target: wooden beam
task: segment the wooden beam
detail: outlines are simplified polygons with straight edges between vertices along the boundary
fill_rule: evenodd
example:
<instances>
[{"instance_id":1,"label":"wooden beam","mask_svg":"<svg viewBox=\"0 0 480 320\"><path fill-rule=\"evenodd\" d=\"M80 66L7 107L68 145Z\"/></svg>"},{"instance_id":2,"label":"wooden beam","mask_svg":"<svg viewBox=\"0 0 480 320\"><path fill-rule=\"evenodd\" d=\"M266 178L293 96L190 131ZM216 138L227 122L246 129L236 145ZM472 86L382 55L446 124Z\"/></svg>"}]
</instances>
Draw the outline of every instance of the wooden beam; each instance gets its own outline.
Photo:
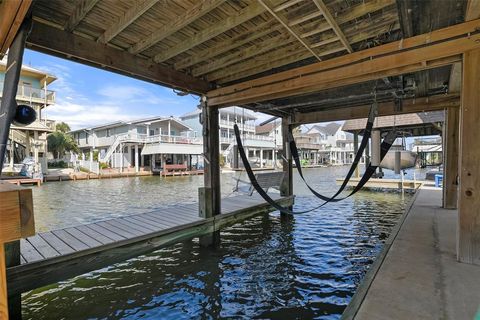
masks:
<instances>
[{"instance_id":1,"label":"wooden beam","mask_svg":"<svg viewBox=\"0 0 480 320\"><path fill-rule=\"evenodd\" d=\"M221 34L259 15L264 12L264 8L256 3L252 3L252 4L238 12L239 14L229 17L220 23L214 24L207 28L203 29L190 38L188 41L183 41L159 54L154 57L154 62L162 62L190 49Z\"/></svg>"},{"instance_id":2,"label":"wooden beam","mask_svg":"<svg viewBox=\"0 0 480 320\"><path fill-rule=\"evenodd\" d=\"M294 37L292 37L288 34L281 34L268 43L261 42L257 44L251 46L239 52L229 55L224 55L220 57L209 63L200 66L192 70L192 75L195 77L208 73L210 73L219 69L258 55L272 50L277 49L276 52L282 46L284 46L296 41Z\"/></svg>"},{"instance_id":3,"label":"wooden beam","mask_svg":"<svg viewBox=\"0 0 480 320\"><path fill-rule=\"evenodd\" d=\"M0 243L0 319L9 319L8 299L7 288L6 262L5 258L5 254L4 243Z\"/></svg>"},{"instance_id":4,"label":"wooden beam","mask_svg":"<svg viewBox=\"0 0 480 320\"><path fill-rule=\"evenodd\" d=\"M140 41L128 49L130 53L137 54L145 50L166 38L216 8L226 0L206 0L204 1L200 1L194 6L190 8L184 13L180 15L174 20L166 24L157 30L152 30L152 33L146 38Z\"/></svg>"},{"instance_id":5,"label":"wooden beam","mask_svg":"<svg viewBox=\"0 0 480 320\"><path fill-rule=\"evenodd\" d=\"M253 29L249 29L244 33L227 41L223 41L212 47L196 52L189 57L182 60L174 64L175 70L184 69L198 63L202 62L249 43L257 39L278 31L283 28L279 24L272 26L272 21L268 20Z\"/></svg>"},{"instance_id":6,"label":"wooden beam","mask_svg":"<svg viewBox=\"0 0 480 320\"><path fill-rule=\"evenodd\" d=\"M465 21L468 21L480 18L480 1L476 0L468 0L467 5L465 19Z\"/></svg>"},{"instance_id":7,"label":"wooden beam","mask_svg":"<svg viewBox=\"0 0 480 320\"><path fill-rule=\"evenodd\" d=\"M32 2L31 0L26 0L22 1L0 1L0 61L12 43L26 15L30 9Z\"/></svg>"},{"instance_id":8,"label":"wooden beam","mask_svg":"<svg viewBox=\"0 0 480 320\"><path fill-rule=\"evenodd\" d=\"M478 167L480 160L480 143L478 125L480 121L480 49L465 52L463 64L462 103L460 114L460 183L458 207L458 224L457 259L462 262L480 265L480 174Z\"/></svg>"},{"instance_id":9,"label":"wooden beam","mask_svg":"<svg viewBox=\"0 0 480 320\"><path fill-rule=\"evenodd\" d=\"M480 20L471 21L410 38L394 42L309 65L227 87L214 90L208 93L210 105L226 105L243 104L268 100L317 91L401 74L408 72L413 72L458 62L457 55L480 46L480 36L478 30L480 26Z\"/></svg>"},{"instance_id":10,"label":"wooden beam","mask_svg":"<svg viewBox=\"0 0 480 320\"><path fill-rule=\"evenodd\" d=\"M293 55L289 58L280 51L275 57L258 56L254 61L246 60L249 62L247 63L238 64L225 70L220 70L207 76L208 81L213 81L219 79L218 83L220 84L236 80L252 75L263 72L272 68L277 67L298 61L310 57L302 55L301 58L295 60ZM381 20L376 23L375 26L371 26L369 21L362 21L361 23L350 26L345 29L345 32L350 43L355 43L392 31L392 27L394 31L399 27L398 23L392 25L392 22L389 18L389 16L383 16ZM344 50L343 47L332 48L330 46L318 52L321 57L323 56ZM285 62L282 64L274 63L274 61L279 61L280 59ZM391 12L396 15L395 11Z\"/></svg>"},{"instance_id":11,"label":"wooden beam","mask_svg":"<svg viewBox=\"0 0 480 320\"><path fill-rule=\"evenodd\" d=\"M111 40L131 24L158 2L160 0L142 0L134 3L126 12L99 37L97 41L101 43L107 43Z\"/></svg>"},{"instance_id":12,"label":"wooden beam","mask_svg":"<svg viewBox=\"0 0 480 320\"><path fill-rule=\"evenodd\" d=\"M35 23L26 45L31 49L50 54L77 61L103 69L154 83L159 83L169 87L176 88L184 91L196 93L203 93L207 91L209 87L209 83L155 63L153 61L137 57L125 51L101 44L95 41L42 24Z\"/></svg>"},{"instance_id":13,"label":"wooden beam","mask_svg":"<svg viewBox=\"0 0 480 320\"><path fill-rule=\"evenodd\" d=\"M423 98L408 99L402 100L402 110L399 111L394 102L384 102L378 104L378 116L389 116L399 114L404 114L435 111L443 110L447 108L458 108L460 104L460 99L459 95L455 94L453 95L442 95ZM346 108L339 108L310 112L295 112L292 117L291 124L301 125L302 124L359 119L367 118L370 110L371 104L366 105L354 106Z\"/></svg>"},{"instance_id":14,"label":"wooden beam","mask_svg":"<svg viewBox=\"0 0 480 320\"><path fill-rule=\"evenodd\" d=\"M305 0L289 0L274 8L274 12L278 12L286 9L294 5L303 1Z\"/></svg>"},{"instance_id":15,"label":"wooden beam","mask_svg":"<svg viewBox=\"0 0 480 320\"><path fill-rule=\"evenodd\" d=\"M313 56L314 56L320 61L322 60L321 59L313 50L292 28L288 26L287 22L285 21L272 10L269 6L265 4L263 0L256 0L278 21L279 23L283 25L285 29L297 39L307 50L311 52Z\"/></svg>"},{"instance_id":16,"label":"wooden beam","mask_svg":"<svg viewBox=\"0 0 480 320\"><path fill-rule=\"evenodd\" d=\"M363 2L360 4L350 7L343 11L338 13L336 17L336 24L341 25L349 21L351 21L363 16L369 13L378 11L393 5L397 2L394 0L374 0L367 2ZM312 30L301 34L300 36L303 38L311 36L322 32L329 28L329 24L324 21L320 21L316 26L312 27Z\"/></svg>"},{"instance_id":17,"label":"wooden beam","mask_svg":"<svg viewBox=\"0 0 480 320\"><path fill-rule=\"evenodd\" d=\"M444 141L443 150L444 177L443 184L443 207L449 209L457 209L458 179L458 165L459 145L460 141L459 136L459 108L448 108L445 112L445 117L443 137Z\"/></svg>"},{"instance_id":18,"label":"wooden beam","mask_svg":"<svg viewBox=\"0 0 480 320\"><path fill-rule=\"evenodd\" d=\"M281 196L289 196L293 195L293 167L292 154L291 154L288 142L288 132L290 127L290 123L289 119L284 117L282 120L281 128L282 130L282 142L283 164L284 178L282 183L281 190Z\"/></svg>"},{"instance_id":19,"label":"wooden beam","mask_svg":"<svg viewBox=\"0 0 480 320\"><path fill-rule=\"evenodd\" d=\"M323 0L313 0L313 1L322 14L337 36L342 44L343 44L349 53L352 53L353 51L343 32L340 28L335 19L331 14L327 7L324 3Z\"/></svg>"},{"instance_id":20,"label":"wooden beam","mask_svg":"<svg viewBox=\"0 0 480 320\"><path fill-rule=\"evenodd\" d=\"M75 28L93 8L97 3L100 0L81 0L77 5L70 16L70 17L65 26L65 30L69 32L73 31Z\"/></svg>"}]
</instances>

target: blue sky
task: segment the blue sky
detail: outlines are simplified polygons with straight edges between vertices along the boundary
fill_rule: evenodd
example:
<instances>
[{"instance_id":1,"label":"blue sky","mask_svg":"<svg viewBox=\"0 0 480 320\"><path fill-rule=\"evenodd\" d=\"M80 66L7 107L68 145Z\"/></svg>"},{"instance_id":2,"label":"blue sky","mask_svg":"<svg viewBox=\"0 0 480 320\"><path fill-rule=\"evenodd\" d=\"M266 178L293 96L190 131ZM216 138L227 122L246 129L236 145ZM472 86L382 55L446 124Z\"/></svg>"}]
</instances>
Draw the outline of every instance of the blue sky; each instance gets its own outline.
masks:
<instances>
[{"instance_id":1,"label":"blue sky","mask_svg":"<svg viewBox=\"0 0 480 320\"><path fill-rule=\"evenodd\" d=\"M199 102L198 97L191 95L181 97L177 95L170 89L106 71L29 50L25 50L24 64L54 74L58 79L49 86L50 90L56 91L56 104L47 108L46 113L48 118L66 122L74 129L120 120L127 120L152 116L178 116L195 109Z\"/></svg>"}]
</instances>

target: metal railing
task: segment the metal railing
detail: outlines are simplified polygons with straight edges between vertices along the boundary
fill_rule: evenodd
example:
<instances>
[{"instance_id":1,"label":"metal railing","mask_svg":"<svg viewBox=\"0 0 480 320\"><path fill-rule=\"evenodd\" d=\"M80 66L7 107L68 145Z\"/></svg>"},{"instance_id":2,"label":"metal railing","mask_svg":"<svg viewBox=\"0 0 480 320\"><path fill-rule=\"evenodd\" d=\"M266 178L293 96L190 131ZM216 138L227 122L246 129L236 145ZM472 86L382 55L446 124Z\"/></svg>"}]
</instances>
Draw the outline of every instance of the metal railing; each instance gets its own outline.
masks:
<instances>
[{"instance_id":1,"label":"metal railing","mask_svg":"<svg viewBox=\"0 0 480 320\"><path fill-rule=\"evenodd\" d=\"M219 125L222 126L226 127L233 128L233 127L235 123L234 121L229 121L222 119L219 120ZM244 123L246 124L238 123L239 128L247 130L253 131L255 130L255 126L254 124L250 124Z\"/></svg>"},{"instance_id":2,"label":"metal railing","mask_svg":"<svg viewBox=\"0 0 480 320\"><path fill-rule=\"evenodd\" d=\"M273 137L262 135L245 134L241 134L241 138L247 140L266 141L273 142L275 139ZM233 135L229 137L220 137L220 142L223 143L230 143L234 141L235 141L235 136Z\"/></svg>"},{"instance_id":3,"label":"metal railing","mask_svg":"<svg viewBox=\"0 0 480 320\"><path fill-rule=\"evenodd\" d=\"M27 101L31 101L43 103L51 104L55 103L55 98L56 96L55 91L47 90L46 93L44 89L34 88L30 86L19 85L17 89L17 93L16 98L18 100ZM4 82L0 82L0 98L4 92L3 91Z\"/></svg>"}]
</instances>

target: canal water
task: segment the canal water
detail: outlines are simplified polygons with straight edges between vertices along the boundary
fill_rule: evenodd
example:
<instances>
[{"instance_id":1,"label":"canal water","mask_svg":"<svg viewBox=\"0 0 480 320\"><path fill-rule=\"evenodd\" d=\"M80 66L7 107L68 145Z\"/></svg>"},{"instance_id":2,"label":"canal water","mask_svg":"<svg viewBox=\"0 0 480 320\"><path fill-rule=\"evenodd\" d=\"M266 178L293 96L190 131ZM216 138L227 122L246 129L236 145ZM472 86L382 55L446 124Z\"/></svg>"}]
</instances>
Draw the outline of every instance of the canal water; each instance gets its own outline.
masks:
<instances>
[{"instance_id":1,"label":"canal water","mask_svg":"<svg viewBox=\"0 0 480 320\"><path fill-rule=\"evenodd\" d=\"M196 240L177 244L167 248L65 281L35 290L23 295L23 319L280 319L338 319L408 203L412 195L393 192L374 192L362 191L344 201L327 205L316 211L297 216L289 222L281 221L278 212L267 217L258 217L225 229L221 232L222 244L217 250L201 248ZM203 176L161 178L156 176L132 178L48 183L33 190L37 230L44 231L138 213L176 204L197 201L197 188L203 184ZM336 188L335 178L344 176L347 167L306 169L306 176L318 190L332 194ZM320 203L295 176L294 187L296 196L295 210L304 210ZM222 178L222 192L225 197L230 194L238 174L223 173ZM240 178L247 179L244 173Z\"/></svg>"}]
</instances>

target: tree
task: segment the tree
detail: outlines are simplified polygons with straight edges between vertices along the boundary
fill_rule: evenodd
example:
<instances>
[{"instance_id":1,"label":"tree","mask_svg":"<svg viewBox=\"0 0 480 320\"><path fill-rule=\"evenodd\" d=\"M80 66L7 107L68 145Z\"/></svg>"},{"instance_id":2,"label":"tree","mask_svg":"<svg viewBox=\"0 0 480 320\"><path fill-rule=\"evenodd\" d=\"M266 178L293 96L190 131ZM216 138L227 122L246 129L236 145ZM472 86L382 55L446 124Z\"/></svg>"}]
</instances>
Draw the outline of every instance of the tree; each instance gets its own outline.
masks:
<instances>
[{"instance_id":1,"label":"tree","mask_svg":"<svg viewBox=\"0 0 480 320\"><path fill-rule=\"evenodd\" d=\"M48 151L52 152L55 159L59 159L63 157L66 151L71 151L78 152L79 150L77 144L71 134L69 134L70 128L67 123L61 122L56 125L56 131L48 135L47 139L48 143Z\"/></svg>"},{"instance_id":2,"label":"tree","mask_svg":"<svg viewBox=\"0 0 480 320\"><path fill-rule=\"evenodd\" d=\"M61 123L57 123L55 127L55 130L58 131L65 133L67 133L71 131L70 126L68 124L64 122L59 122Z\"/></svg>"}]
</instances>

